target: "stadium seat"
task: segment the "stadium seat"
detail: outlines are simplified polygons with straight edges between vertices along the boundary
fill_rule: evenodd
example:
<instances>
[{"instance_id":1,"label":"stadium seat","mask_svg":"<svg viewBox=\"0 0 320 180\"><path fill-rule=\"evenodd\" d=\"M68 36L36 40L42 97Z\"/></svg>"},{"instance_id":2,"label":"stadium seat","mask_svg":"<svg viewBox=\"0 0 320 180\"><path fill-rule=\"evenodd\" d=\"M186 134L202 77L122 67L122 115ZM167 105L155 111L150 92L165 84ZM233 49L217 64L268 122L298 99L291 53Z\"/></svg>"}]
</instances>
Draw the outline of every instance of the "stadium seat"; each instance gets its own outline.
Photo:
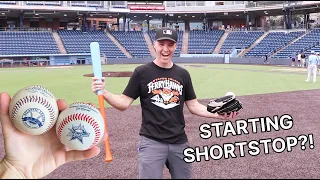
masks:
<instances>
[{"instance_id":1,"label":"stadium seat","mask_svg":"<svg viewBox=\"0 0 320 180\"><path fill-rule=\"evenodd\" d=\"M134 58L147 58L151 57L151 56L142 31L110 31L110 32L119 42Z\"/></svg>"},{"instance_id":2,"label":"stadium seat","mask_svg":"<svg viewBox=\"0 0 320 180\"><path fill-rule=\"evenodd\" d=\"M107 58L126 58L126 56L110 39L103 31L90 31L84 32L80 30L59 30L58 33L61 38L62 41L66 50L67 50L68 54L73 54L90 53L90 43L93 42L98 42L100 46L101 52L102 53L104 53Z\"/></svg>"},{"instance_id":3,"label":"stadium seat","mask_svg":"<svg viewBox=\"0 0 320 180\"><path fill-rule=\"evenodd\" d=\"M306 52L306 54L311 51L309 50L316 47L314 46L318 46L320 41L319 36L320 38L320 29L313 29L313 30L309 32L304 36L300 39L286 47L272 57L277 58L289 58L296 55L301 52Z\"/></svg>"},{"instance_id":4,"label":"stadium seat","mask_svg":"<svg viewBox=\"0 0 320 180\"><path fill-rule=\"evenodd\" d=\"M233 49L245 49L250 47L258 38L264 34L264 32L260 31L232 31L234 32L230 32L230 33L224 42L221 48L219 53L222 54L227 53L231 53Z\"/></svg>"},{"instance_id":5,"label":"stadium seat","mask_svg":"<svg viewBox=\"0 0 320 180\"><path fill-rule=\"evenodd\" d=\"M305 33L305 31L297 31L295 32L288 32L290 33L284 32L271 32L253 48L245 54L245 57L261 57L266 55L270 56L283 47L287 45L295 39L299 37Z\"/></svg>"},{"instance_id":6,"label":"stadium seat","mask_svg":"<svg viewBox=\"0 0 320 180\"><path fill-rule=\"evenodd\" d=\"M189 54L209 54L213 53L213 51L218 43L224 32L223 30L213 30L209 31L199 30L191 30L189 34L188 53Z\"/></svg>"},{"instance_id":7,"label":"stadium seat","mask_svg":"<svg viewBox=\"0 0 320 180\"><path fill-rule=\"evenodd\" d=\"M42 32L36 31L1 31L0 34L0 55L15 55L38 54L60 54L60 52L51 32L47 31Z\"/></svg>"}]
</instances>

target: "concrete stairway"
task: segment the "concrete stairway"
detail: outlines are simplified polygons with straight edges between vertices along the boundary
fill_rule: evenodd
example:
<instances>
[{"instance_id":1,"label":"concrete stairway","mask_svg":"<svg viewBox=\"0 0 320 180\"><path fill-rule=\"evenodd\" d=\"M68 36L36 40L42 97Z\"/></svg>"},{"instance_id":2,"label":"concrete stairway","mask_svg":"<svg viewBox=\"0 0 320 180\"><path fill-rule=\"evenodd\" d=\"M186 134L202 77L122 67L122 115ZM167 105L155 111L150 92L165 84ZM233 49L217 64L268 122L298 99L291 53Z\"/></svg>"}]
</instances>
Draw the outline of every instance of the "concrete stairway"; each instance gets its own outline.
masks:
<instances>
[{"instance_id":1,"label":"concrete stairway","mask_svg":"<svg viewBox=\"0 0 320 180\"><path fill-rule=\"evenodd\" d=\"M112 34L109 33L111 32L106 31L106 35L110 38L111 42L112 40L114 44L115 43L118 48L128 57L126 58L133 58L133 57L120 43Z\"/></svg>"},{"instance_id":2,"label":"concrete stairway","mask_svg":"<svg viewBox=\"0 0 320 180\"><path fill-rule=\"evenodd\" d=\"M180 54L188 54L188 50L189 36L190 32L189 34L189 30L186 29L184 32L182 42L181 50Z\"/></svg>"},{"instance_id":3,"label":"concrete stairway","mask_svg":"<svg viewBox=\"0 0 320 180\"><path fill-rule=\"evenodd\" d=\"M261 36L248 48L244 50L240 53L239 53L237 57L242 57L243 56L249 51L262 41L269 33L269 32L270 31L266 32Z\"/></svg>"},{"instance_id":4,"label":"concrete stairway","mask_svg":"<svg viewBox=\"0 0 320 180\"><path fill-rule=\"evenodd\" d=\"M67 54L67 52L60 37L57 32L52 32L53 36L55 40L59 50L61 54Z\"/></svg>"},{"instance_id":5,"label":"concrete stairway","mask_svg":"<svg viewBox=\"0 0 320 180\"><path fill-rule=\"evenodd\" d=\"M220 39L213 52L215 54L219 54L219 52L223 44L230 33L232 31L225 31L225 32Z\"/></svg>"},{"instance_id":6,"label":"concrete stairway","mask_svg":"<svg viewBox=\"0 0 320 180\"><path fill-rule=\"evenodd\" d=\"M147 46L152 57L154 58L156 57L156 53L154 47L153 48L153 43L148 33L147 32L143 32L143 33Z\"/></svg>"}]
</instances>

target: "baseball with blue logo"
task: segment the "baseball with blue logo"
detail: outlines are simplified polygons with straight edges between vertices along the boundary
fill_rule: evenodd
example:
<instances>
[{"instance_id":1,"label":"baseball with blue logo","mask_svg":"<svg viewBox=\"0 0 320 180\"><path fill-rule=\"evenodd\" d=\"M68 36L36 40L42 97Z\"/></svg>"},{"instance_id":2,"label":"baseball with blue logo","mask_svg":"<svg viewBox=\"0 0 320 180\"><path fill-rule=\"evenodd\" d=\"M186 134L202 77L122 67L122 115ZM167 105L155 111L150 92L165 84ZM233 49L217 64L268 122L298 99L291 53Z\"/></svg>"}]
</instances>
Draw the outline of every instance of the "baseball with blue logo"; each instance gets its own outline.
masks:
<instances>
[{"instance_id":1,"label":"baseball with blue logo","mask_svg":"<svg viewBox=\"0 0 320 180\"><path fill-rule=\"evenodd\" d=\"M89 149L98 144L99 144L104 134L104 125L103 118L100 112L94 105L86 103L80 102L75 102L77 103L70 104L67 109L63 110L58 117L56 125L56 131L57 135L61 142L63 144L67 147L73 150L85 150Z\"/></svg>"},{"instance_id":2,"label":"baseball with blue logo","mask_svg":"<svg viewBox=\"0 0 320 180\"><path fill-rule=\"evenodd\" d=\"M35 85L30 85L19 90L12 98L10 102L9 112L10 118L16 128L23 132L27 134L34 135L40 135L45 133L51 129L55 124L57 120L59 111L58 112L58 107L56 99L54 95L47 89L41 86Z\"/></svg>"}]
</instances>

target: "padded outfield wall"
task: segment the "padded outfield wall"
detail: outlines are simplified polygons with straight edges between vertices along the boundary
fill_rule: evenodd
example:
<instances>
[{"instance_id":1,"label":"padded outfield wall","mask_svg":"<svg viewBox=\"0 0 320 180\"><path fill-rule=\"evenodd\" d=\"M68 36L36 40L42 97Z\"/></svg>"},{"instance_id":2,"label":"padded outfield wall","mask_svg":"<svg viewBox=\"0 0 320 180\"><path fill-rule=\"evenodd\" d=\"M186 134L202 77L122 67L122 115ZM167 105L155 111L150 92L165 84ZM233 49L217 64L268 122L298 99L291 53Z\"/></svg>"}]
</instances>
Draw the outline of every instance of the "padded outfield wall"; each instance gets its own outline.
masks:
<instances>
[{"instance_id":1,"label":"padded outfield wall","mask_svg":"<svg viewBox=\"0 0 320 180\"><path fill-rule=\"evenodd\" d=\"M221 57L208 57L196 58L176 57L172 60L176 63L217 63L222 64L220 63L225 63L225 58ZM112 58L108 58L107 60L107 64L142 64L147 62L151 62L154 58L137 58L133 59L123 58L116 58L118 59ZM264 59L260 58L229 58L229 63L232 64L255 64L259 65L260 64L264 64ZM290 66L291 64L291 59L287 58L269 58L268 60L270 65L286 65Z\"/></svg>"},{"instance_id":2,"label":"padded outfield wall","mask_svg":"<svg viewBox=\"0 0 320 180\"><path fill-rule=\"evenodd\" d=\"M2 62L1 60L7 59L5 60L11 59L15 66L21 66L25 62L22 58L27 58L28 60L37 64L39 61L43 62L47 65L56 66L66 65L87 64L91 64L91 56L88 54L66 55L64 54L54 55L34 55L16 56L12 56L14 55L3 57L2 55L0 58L0 67L6 63L8 67L8 62ZM173 61L177 63L215 63L220 64L224 63L237 64L254 64L258 65L260 64L264 64L264 58L244 58L230 57L227 55L224 55L216 57L174 57ZM151 62L154 58L110 58L104 59L106 58L101 57L102 64L143 64L147 62ZM291 59L287 58L269 58L268 60L270 65L291 65Z\"/></svg>"}]
</instances>

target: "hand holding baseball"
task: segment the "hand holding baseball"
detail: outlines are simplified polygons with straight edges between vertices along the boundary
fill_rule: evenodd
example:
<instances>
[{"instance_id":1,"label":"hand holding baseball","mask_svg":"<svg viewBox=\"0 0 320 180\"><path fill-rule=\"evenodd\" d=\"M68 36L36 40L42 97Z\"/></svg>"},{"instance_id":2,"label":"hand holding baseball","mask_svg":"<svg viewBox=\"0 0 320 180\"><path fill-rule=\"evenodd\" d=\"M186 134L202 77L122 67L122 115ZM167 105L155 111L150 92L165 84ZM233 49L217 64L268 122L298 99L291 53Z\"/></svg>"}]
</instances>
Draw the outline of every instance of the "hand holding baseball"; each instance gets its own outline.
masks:
<instances>
[{"instance_id":1,"label":"hand holding baseball","mask_svg":"<svg viewBox=\"0 0 320 180\"><path fill-rule=\"evenodd\" d=\"M62 144L58 138L54 127L44 134L38 135L30 135L22 132L15 128L9 116L9 105L11 98L7 93L0 93L0 118L2 127L2 131L4 139L4 145L6 154L1 163L5 162L14 168L14 171L28 178L42 178L50 173L60 166L68 162L88 159L97 156L100 152L100 148L96 146L92 147L90 150L82 151L67 151L67 148ZM59 99L57 102L59 113L68 107L64 100ZM106 135L102 138L105 139Z\"/></svg>"},{"instance_id":2,"label":"hand holding baseball","mask_svg":"<svg viewBox=\"0 0 320 180\"><path fill-rule=\"evenodd\" d=\"M92 85L91 83L92 89L92 90L96 95L98 90L99 92L99 90L103 92L104 92L105 86L105 77L102 77L101 81L97 81L100 79L97 77L93 77L92 80Z\"/></svg>"}]
</instances>

